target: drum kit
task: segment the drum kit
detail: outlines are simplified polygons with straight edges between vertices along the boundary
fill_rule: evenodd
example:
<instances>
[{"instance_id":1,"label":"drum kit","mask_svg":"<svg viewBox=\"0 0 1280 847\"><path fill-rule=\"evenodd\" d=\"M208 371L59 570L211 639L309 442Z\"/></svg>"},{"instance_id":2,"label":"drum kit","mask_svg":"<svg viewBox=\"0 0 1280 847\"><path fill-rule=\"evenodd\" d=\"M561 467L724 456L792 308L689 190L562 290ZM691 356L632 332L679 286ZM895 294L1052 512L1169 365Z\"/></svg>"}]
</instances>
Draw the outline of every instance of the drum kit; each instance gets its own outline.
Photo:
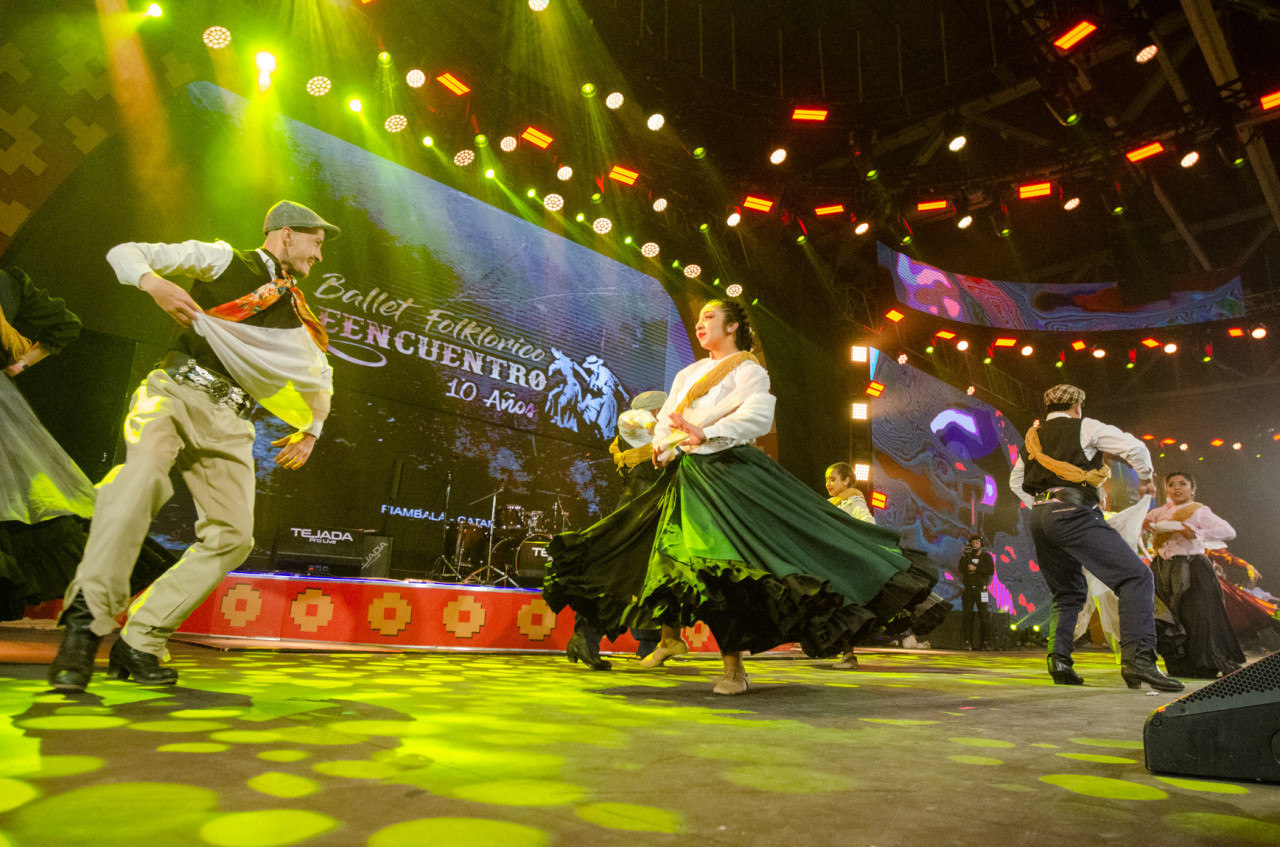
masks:
<instances>
[{"instance_id":1,"label":"drum kit","mask_svg":"<svg viewBox=\"0 0 1280 847\"><path fill-rule=\"evenodd\" d=\"M562 495L558 492L533 492L555 497L552 511L537 510L516 504L496 505L500 489L467 505L492 500L490 522L459 516L445 527L444 553L437 561L432 577L440 581L476 584L540 587L549 561L547 548L553 535L568 528L567 514L561 505Z\"/></svg>"}]
</instances>

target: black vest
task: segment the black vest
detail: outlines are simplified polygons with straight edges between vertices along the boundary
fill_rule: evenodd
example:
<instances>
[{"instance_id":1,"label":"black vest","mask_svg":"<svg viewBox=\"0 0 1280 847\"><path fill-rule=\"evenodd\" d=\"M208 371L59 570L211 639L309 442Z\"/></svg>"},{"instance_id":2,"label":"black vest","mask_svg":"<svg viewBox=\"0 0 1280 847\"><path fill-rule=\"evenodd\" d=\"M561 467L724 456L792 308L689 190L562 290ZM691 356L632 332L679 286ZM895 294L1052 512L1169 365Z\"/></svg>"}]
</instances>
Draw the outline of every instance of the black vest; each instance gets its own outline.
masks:
<instances>
[{"instance_id":1,"label":"black vest","mask_svg":"<svg viewBox=\"0 0 1280 847\"><path fill-rule=\"evenodd\" d=\"M237 250L227 269L217 278L210 281L196 280L191 289L192 297L202 309L207 310L242 297L274 279L271 269L256 250L244 251ZM191 329L176 331L169 345L170 354L163 363L166 367L179 364L187 359L194 359L200 366L228 377L227 371L206 340ZM269 307L243 320L244 324L277 328L293 328L301 325L290 296L285 295Z\"/></svg>"},{"instance_id":2,"label":"black vest","mask_svg":"<svg viewBox=\"0 0 1280 847\"><path fill-rule=\"evenodd\" d=\"M1087 459L1080 441L1081 418L1061 417L1046 421L1038 430L1042 451L1051 458L1066 462L1087 471L1103 467L1103 451L1097 451L1092 460ZM1020 451L1025 471L1023 490L1032 495L1057 487L1076 487L1091 491L1097 490L1085 482L1075 483L1068 482L1029 458L1024 444Z\"/></svg>"}]
</instances>

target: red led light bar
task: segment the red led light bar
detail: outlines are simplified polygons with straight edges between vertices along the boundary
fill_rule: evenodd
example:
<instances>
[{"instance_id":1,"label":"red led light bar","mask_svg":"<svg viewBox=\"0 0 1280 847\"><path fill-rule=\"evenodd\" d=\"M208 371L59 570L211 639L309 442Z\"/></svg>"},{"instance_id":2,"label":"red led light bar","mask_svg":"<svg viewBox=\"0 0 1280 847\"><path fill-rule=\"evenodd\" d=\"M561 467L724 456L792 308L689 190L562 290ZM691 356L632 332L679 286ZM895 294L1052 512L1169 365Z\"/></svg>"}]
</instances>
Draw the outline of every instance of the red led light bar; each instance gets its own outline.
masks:
<instances>
[{"instance_id":1,"label":"red led light bar","mask_svg":"<svg viewBox=\"0 0 1280 847\"><path fill-rule=\"evenodd\" d=\"M1280 105L1280 91L1276 91L1262 96L1261 101L1261 106L1263 110L1268 110Z\"/></svg>"},{"instance_id":2,"label":"red led light bar","mask_svg":"<svg viewBox=\"0 0 1280 847\"><path fill-rule=\"evenodd\" d=\"M1155 348L1160 346L1160 342L1158 340L1149 337L1144 339L1141 341L1142 345L1148 348Z\"/></svg>"},{"instance_id":3,"label":"red led light bar","mask_svg":"<svg viewBox=\"0 0 1280 847\"><path fill-rule=\"evenodd\" d=\"M994 346L998 348L1006 348L1015 346L1018 341L1014 338L997 338L994 343Z\"/></svg>"},{"instance_id":4,"label":"red led light bar","mask_svg":"<svg viewBox=\"0 0 1280 847\"><path fill-rule=\"evenodd\" d=\"M1052 190L1052 183L1048 181L1022 185L1018 186L1019 199L1028 199L1049 196Z\"/></svg>"},{"instance_id":5,"label":"red led light bar","mask_svg":"<svg viewBox=\"0 0 1280 847\"><path fill-rule=\"evenodd\" d=\"M625 168L619 165L615 165L609 173L610 178L627 185L633 185L639 176L638 172Z\"/></svg>"},{"instance_id":6,"label":"red led light bar","mask_svg":"<svg viewBox=\"0 0 1280 847\"><path fill-rule=\"evenodd\" d=\"M1142 440L1154 440L1155 436L1151 434L1145 434L1141 436Z\"/></svg>"},{"instance_id":7,"label":"red led light bar","mask_svg":"<svg viewBox=\"0 0 1280 847\"><path fill-rule=\"evenodd\" d=\"M793 112L792 119L799 121L825 121L828 115L829 111L825 109L803 108L796 108Z\"/></svg>"},{"instance_id":8,"label":"red led light bar","mask_svg":"<svg viewBox=\"0 0 1280 847\"><path fill-rule=\"evenodd\" d=\"M1226 442L1222 439L1213 439L1210 443L1211 446L1222 446Z\"/></svg>"},{"instance_id":9,"label":"red led light bar","mask_svg":"<svg viewBox=\"0 0 1280 847\"><path fill-rule=\"evenodd\" d=\"M1170 438L1165 438L1167 439L1162 439L1160 443L1163 445L1171 445L1177 443L1176 439Z\"/></svg>"},{"instance_id":10,"label":"red led light bar","mask_svg":"<svg viewBox=\"0 0 1280 847\"><path fill-rule=\"evenodd\" d=\"M876 491L872 491L870 499L870 505L875 508L880 508L882 509L887 507L887 497L885 493Z\"/></svg>"},{"instance_id":11,"label":"red led light bar","mask_svg":"<svg viewBox=\"0 0 1280 847\"><path fill-rule=\"evenodd\" d=\"M472 90L455 76L450 73L446 73L437 77L437 81L454 93L459 96Z\"/></svg>"},{"instance_id":12,"label":"red led light bar","mask_svg":"<svg viewBox=\"0 0 1280 847\"><path fill-rule=\"evenodd\" d=\"M1130 151L1125 154L1126 158L1131 162L1136 162L1162 152L1166 149L1160 141L1155 141L1148 144Z\"/></svg>"},{"instance_id":13,"label":"red led light bar","mask_svg":"<svg viewBox=\"0 0 1280 847\"><path fill-rule=\"evenodd\" d=\"M948 207L948 200L930 200L917 203L917 211L926 211L943 210Z\"/></svg>"},{"instance_id":14,"label":"red led light bar","mask_svg":"<svg viewBox=\"0 0 1280 847\"><path fill-rule=\"evenodd\" d=\"M1229 337L1237 338L1245 336L1245 331L1240 327L1232 327L1227 330Z\"/></svg>"},{"instance_id":15,"label":"red led light bar","mask_svg":"<svg viewBox=\"0 0 1280 847\"><path fill-rule=\"evenodd\" d=\"M1087 344L1082 340L1076 340L1071 343L1071 348L1075 351L1081 351L1087 348Z\"/></svg>"},{"instance_id":16,"label":"red led light bar","mask_svg":"<svg viewBox=\"0 0 1280 847\"><path fill-rule=\"evenodd\" d=\"M750 209L765 212L771 211L774 201L763 198L748 195L743 202L744 207Z\"/></svg>"},{"instance_id":17,"label":"red led light bar","mask_svg":"<svg viewBox=\"0 0 1280 847\"><path fill-rule=\"evenodd\" d=\"M539 147L545 149L553 141L553 137L531 126L529 126L520 137Z\"/></svg>"},{"instance_id":18,"label":"red led light bar","mask_svg":"<svg viewBox=\"0 0 1280 847\"><path fill-rule=\"evenodd\" d=\"M841 204L834 204L832 205L822 206L814 208L814 213L819 216L833 214L844 213L844 206Z\"/></svg>"},{"instance_id":19,"label":"red led light bar","mask_svg":"<svg viewBox=\"0 0 1280 847\"><path fill-rule=\"evenodd\" d=\"M1061 50L1066 51L1070 49L1097 29L1096 25L1086 20L1079 23L1052 43Z\"/></svg>"},{"instance_id":20,"label":"red led light bar","mask_svg":"<svg viewBox=\"0 0 1280 847\"><path fill-rule=\"evenodd\" d=\"M952 339L956 337L956 333L948 330L939 330L935 335L936 337L944 340L948 340Z\"/></svg>"},{"instance_id":21,"label":"red led light bar","mask_svg":"<svg viewBox=\"0 0 1280 847\"><path fill-rule=\"evenodd\" d=\"M873 397L879 397L885 389L885 385L876 381L872 381L866 389L867 394Z\"/></svg>"},{"instance_id":22,"label":"red led light bar","mask_svg":"<svg viewBox=\"0 0 1280 847\"><path fill-rule=\"evenodd\" d=\"M890 309L885 315L886 318L895 323L900 322L905 316L905 314L895 309Z\"/></svg>"}]
</instances>

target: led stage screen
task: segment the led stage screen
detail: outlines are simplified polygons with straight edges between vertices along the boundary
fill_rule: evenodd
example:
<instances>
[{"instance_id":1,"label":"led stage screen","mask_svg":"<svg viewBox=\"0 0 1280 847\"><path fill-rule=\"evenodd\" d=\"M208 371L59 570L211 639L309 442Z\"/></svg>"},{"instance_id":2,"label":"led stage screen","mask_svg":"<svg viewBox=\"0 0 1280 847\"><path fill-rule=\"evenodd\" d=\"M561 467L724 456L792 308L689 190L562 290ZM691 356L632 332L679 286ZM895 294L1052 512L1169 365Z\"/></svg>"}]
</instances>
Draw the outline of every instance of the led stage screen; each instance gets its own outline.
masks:
<instances>
[{"instance_id":1,"label":"led stage screen","mask_svg":"<svg viewBox=\"0 0 1280 847\"><path fill-rule=\"evenodd\" d=\"M872 419L873 487L887 495L887 508L877 513L880 524L900 529L904 544L925 551L942 574L938 590L959 609L959 587L955 566L968 535L981 532L995 555L996 575L991 587L992 605L1026 623L1046 622L1049 610L1049 591L1036 565L1027 512L1008 488L1008 477L1024 437L1000 411L915 368L880 355L874 368L875 379L887 387L874 403Z\"/></svg>"},{"instance_id":2,"label":"led stage screen","mask_svg":"<svg viewBox=\"0 0 1280 847\"><path fill-rule=\"evenodd\" d=\"M609 511L619 489L607 448L618 414L639 391L667 387L678 370L693 360L691 344L673 301L656 279L398 164L291 119L275 116L270 131L274 154L288 177L287 197L305 202L344 230L324 246L325 259L303 286L310 304L329 330L335 379L334 410L309 465L294 475L276 469L269 440L285 433L282 422L259 416L257 548L250 564L262 564L278 526L357 527L393 537L397 575L421 575L444 547L446 525L462 517L485 526L491 514L540 513L542 529L553 524L558 505L578 527ZM234 204L238 219L258 220L272 198L244 205L255 193L248 179L225 165L258 144L244 100L205 82L187 88L189 113L175 118L176 134L199 142L178 147L190 173L218 173L218 184L189 200L193 209L212 208L215 217ZM177 497L162 512L155 531L174 547L190 543L193 514L187 498ZM211 239L216 233L200 230L183 236Z\"/></svg>"},{"instance_id":3,"label":"led stage screen","mask_svg":"<svg viewBox=\"0 0 1280 847\"><path fill-rule=\"evenodd\" d=\"M1197 279L1205 289L1175 291L1168 300L1128 306L1122 300L1118 283L1037 284L994 281L943 270L910 257L881 243L878 247L879 264L892 278L898 300L909 308L941 318L981 326L1013 330L1071 331L1076 332L1151 328L1243 317L1244 307L1240 277L1207 274Z\"/></svg>"}]
</instances>

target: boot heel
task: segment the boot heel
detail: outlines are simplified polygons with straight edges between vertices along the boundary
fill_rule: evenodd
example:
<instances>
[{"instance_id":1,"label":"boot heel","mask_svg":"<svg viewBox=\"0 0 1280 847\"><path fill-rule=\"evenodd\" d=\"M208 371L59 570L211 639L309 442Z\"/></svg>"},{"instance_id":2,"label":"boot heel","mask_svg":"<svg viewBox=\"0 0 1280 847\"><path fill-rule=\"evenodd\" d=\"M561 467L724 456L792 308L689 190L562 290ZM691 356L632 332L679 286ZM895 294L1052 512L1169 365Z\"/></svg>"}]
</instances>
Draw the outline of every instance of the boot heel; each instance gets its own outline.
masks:
<instances>
[{"instance_id":1,"label":"boot heel","mask_svg":"<svg viewBox=\"0 0 1280 847\"><path fill-rule=\"evenodd\" d=\"M127 680L129 676L128 668L113 664L109 664L106 674L107 678L123 681Z\"/></svg>"},{"instance_id":2,"label":"boot heel","mask_svg":"<svg viewBox=\"0 0 1280 847\"><path fill-rule=\"evenodd\" d=\"M1129 689L1140 689L1142 685L1142 679L1122 675L1122 677Z\"/></svg>"}]
</instances>

